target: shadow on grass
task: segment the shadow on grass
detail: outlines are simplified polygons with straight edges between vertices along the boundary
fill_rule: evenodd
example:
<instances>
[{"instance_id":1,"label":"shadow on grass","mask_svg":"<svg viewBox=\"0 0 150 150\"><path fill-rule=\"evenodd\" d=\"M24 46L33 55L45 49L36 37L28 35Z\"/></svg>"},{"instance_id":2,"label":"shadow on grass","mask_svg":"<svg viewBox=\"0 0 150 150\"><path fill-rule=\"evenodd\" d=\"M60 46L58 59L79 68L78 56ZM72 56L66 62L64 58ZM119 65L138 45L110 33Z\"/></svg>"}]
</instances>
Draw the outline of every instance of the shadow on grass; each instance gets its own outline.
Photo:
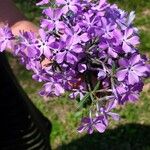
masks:
<instances>
[{"instance_id":1,"label":"shadow on grass","mask_svg":"<svg viewBox=\"0 0 150 150\"><path fill-rule=\"evenodd\" d=\"M67 145L63 145L57 148L56 150L150 150L150 126L143 125L137 124L126 124L128 125L119 126L118 128L110 130L108 130L103 134L95 133L91 135L86 135L81 138L74 141L73 141Z\"/></svg>"}]
</instances>

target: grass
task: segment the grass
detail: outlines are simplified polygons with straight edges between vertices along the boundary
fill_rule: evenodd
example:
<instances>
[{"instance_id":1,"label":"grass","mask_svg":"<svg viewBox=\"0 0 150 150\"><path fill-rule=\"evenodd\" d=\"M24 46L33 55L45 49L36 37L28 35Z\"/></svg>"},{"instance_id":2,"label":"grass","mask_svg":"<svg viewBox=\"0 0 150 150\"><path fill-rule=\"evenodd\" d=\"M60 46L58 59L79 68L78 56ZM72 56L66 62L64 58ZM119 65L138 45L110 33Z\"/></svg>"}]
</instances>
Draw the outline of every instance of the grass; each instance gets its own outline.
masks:
<instances>
[{"instance_id":1,"label":"grass","mask_svg":"<svg viewBox=\"0 0 150 150\"><path fill-rule=\"evenodd\" d=\"M43 100L37 93L41 86L42 85L33 81L31 77L31 73L25 70L23 66L19 65L18 64L17 60L9 56L9 58L12 67L16 75L22 86L38 109L52 122L53 127L51 135L51 144L53 149L62 150L78 150L82 149L91 150L150 150L150 101L150 89L146 88L144 92L141 94L140 99L135 105L129 104L122 108L121 107L116 110L120 113L122 118L120 122L112 122L108 130L103 134L94 133L94 134L90 136L85 134L78 134L76 131L76 127L78 124L83 113L81 112L74 114L76 107L76 103L67 99L67 94L60 98L53 98L48 102ZM128 11L135 10L137 16L135 21L135 25L140 29L141 43L140 50L144 53L150 53L150 1L146 0L110 0L110 2L119 4L118 5L122 8ZM38 23L39 18L40 14L40 10L29 3L25 1L19 0L15 0L18 7L22 8L21 9L30 20ZM150 84L150 80L146 80L146 84Z\"/></svg>"}]
</instances>

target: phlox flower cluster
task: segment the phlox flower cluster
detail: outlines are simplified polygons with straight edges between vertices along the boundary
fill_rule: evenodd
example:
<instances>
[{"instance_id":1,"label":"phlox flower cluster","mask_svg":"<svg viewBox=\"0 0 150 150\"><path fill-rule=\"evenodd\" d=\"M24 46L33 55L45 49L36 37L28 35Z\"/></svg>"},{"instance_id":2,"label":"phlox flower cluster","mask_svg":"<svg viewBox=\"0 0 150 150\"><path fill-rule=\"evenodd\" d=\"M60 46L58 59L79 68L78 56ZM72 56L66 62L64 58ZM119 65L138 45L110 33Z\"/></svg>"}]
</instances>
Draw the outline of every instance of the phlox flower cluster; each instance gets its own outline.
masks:
<instances>
[{"instance_id":1,"label":"phlox flower cluster","mask_svg":"<svg viewBox=\"0 0 150 150\"><path fill-rule=\"evenodd\" d=\"M119 115L111 111L119 105L123 105L127 102L136 102L143 87L143 79L150 76L150 66L146 57L140 54L137 48L139 43L138 29L132 25L135 16L134 12L128 13L120 9L114 4L110 4L105 0L57 0L53 3L48 0L43 0L36 5L43 7L40 27L38 35L31 32L20 32L19 36L14 36L8 26L6 26L0 29L0 50L1 52L8 48L12 48L14 50L14 54L20 58L21 63L25 64L27 69L33 71L33 79L44 84L39 94L46 97L53 96L60 96L69 90L70 94L70 98L78 100L79 104L78 108L82 107L86 107L89 112L87 116L82 119L80 127L78 129L79 132L86 131L91 134L95 129L102 133L108 126L108 121L110 117L114 120L119 120Z\"/></svg>"}]
</instances>

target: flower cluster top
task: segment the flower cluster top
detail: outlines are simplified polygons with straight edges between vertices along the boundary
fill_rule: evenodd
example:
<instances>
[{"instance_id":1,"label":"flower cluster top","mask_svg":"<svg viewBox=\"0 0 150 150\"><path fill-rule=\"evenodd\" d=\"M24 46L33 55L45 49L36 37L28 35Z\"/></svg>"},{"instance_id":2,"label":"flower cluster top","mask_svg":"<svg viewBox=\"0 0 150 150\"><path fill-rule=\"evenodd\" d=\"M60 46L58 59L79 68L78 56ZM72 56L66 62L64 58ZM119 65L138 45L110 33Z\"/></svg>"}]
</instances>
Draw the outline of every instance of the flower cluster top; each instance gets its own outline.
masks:
<instances>
[{"instance_id":1,"label":"flower cluster top","mask_svg":"<svg viewBox=\"0 0 150 150\"><path fill-rule=\"evenodd\" d=\"M70 98L79 100L79 108L82 106L86 107L89 112L88 116L83 118L81 122L81 126L78 129L79 132L86 131L91 134L95 128L100 132L104 132L108 125L108 120L110 116L115 120L119 120L119 115L111 111L118 105L121 105L129 101L134 103L138 98L139 94L142 90L143 86L143 78L150 77L150 66L147 58L139 53L137 46L139 43L138 28L133 27L132 23L135 17L134 12L128 13L118 8L116 4L112 5L104 0L57 0L53 3L48 0L43 0L36 5L44 7L42 12L43 16L41 19L40 27L38 35L31 32L21 32L17 37L13 35L8 25L0 29L0 50L1 52L8 48L12 48L15 55L19 56L22 63L26 65L26 68L34 72L33 77L36 81L45 82L39 95L46 96L60 96L66 91L70 91Z\"/></svg>"}]
</instances>

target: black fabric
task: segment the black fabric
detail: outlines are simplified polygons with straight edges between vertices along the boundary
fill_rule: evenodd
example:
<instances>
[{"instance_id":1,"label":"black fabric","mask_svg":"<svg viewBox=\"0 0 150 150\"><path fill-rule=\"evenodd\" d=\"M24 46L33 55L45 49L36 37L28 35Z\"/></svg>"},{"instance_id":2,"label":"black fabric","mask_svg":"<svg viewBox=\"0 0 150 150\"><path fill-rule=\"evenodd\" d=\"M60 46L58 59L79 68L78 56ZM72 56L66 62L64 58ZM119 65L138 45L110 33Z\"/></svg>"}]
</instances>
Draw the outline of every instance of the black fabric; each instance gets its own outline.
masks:
<instances>
[{"instance_id":1,"label":"black fabric","mask_svg":"<svg viewBox=\"0 0 150 150\"><path fill-rule=\"evenodd\" d=\"M0 150L49 150L51 149L49 145L49 135L51 131L51 125L49 121L39 112L25 93L20 86L14 76L11 70L7 60L4 54L0 54Z\"/></svg>"}]
</instances>

